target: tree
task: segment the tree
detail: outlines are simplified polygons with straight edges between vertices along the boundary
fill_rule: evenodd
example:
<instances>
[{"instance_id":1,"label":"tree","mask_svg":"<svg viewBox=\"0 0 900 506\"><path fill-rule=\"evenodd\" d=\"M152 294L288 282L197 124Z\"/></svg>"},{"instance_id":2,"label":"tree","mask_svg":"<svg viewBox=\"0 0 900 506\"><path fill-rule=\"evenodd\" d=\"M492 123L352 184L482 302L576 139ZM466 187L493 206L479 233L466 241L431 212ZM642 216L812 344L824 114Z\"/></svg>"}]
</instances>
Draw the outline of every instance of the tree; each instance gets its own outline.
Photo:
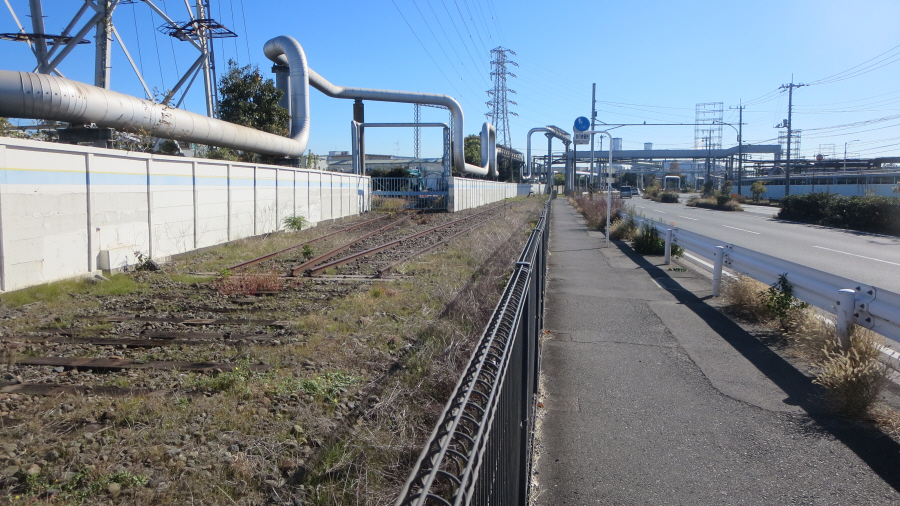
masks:
<instances>
[{"instance_id":1,"label":"tree","mask_svg":"<svg viewBox=\"0 0 900 506\"><path fill-rule=\"evenodd\" d=\"M560 186L565 185L565 177L563 174L557 173L555 174L554 175L554 186Z\"/></svg>"},{"instance_id":2,"label":"tree","mask_svg":"<svg viewBox=\"0 0 900 506\"><path fill-rule=\"evenodd\" d=\"M733 186L733 182L730 180L726 180L723 184L721 191L722 195L726 196L730 196L732 192Z\"/></svg>"},{"instance_id":3,"label":"tree","mask_svg":"<svg viewBox=\"0 0 900 506\"><path fill-rule=\"evenodd\" d=\"M309 149L307 154L305 162L305 166L308 168L317 169L317 156Z\"/></svg>"},{"instance_id":4,"label":"tree","mask_svg":"<svg viewBox=\"0 0 900 506\"><path fill-rule=\"evenodd\" d=\"M176 141L169 139L161 142L158 147L158 153L170 155L178 155L182 153Z\"/></svg>"},{"instance_id":5,"label":"tree","mask_svg":"<svg viewBox=\"0 0 900 506\"><path fill-rule=\"evenodd\" d=\"M476 134L472 134L465 137L464 142L464 152L465 162L472 165L481 166L480 141L480 136Z\"/></svg>"},{"instance_id":6,"label":"tree","mask_svg":"<svg viewBox=\"0 0 900 506\"><path fill-rule=\"evenodd\" d=\"M637 186L637 174L629 172L630 173L624 173L621 177L620 184L628 186Z\"/></svg>"},{"instance_id":7,"label":"tree","mask_svg":"<svg viewBox=\"0 0 900 506\"><path fill-rule=\"evenodd\" d=\"M228 70L219 81L219 91L221 98L218 103L219 118L229 122L281 136L287 136L289 112L278 104L284 92L276 88L272 79L264 79L256 65L239 67L233 60L228 61ZM277 157L258 155L251 153L239 153L240 158L246 161L256 161L271 162Z\"/></svg>"},{"instance_id":8,"label":"tree","mask_svg":"<svg viewBox=\"0 0 900 506\"><path fill-rule=\"evenodd\" d=\"M673 160L670 164L669 169L669 171L675 173L673 174L678 175L680 171L680 165L677 160Z\"/></svg>"},{"instance_id":9,"label":"tree","mask_svg":"<svg viewBox=\"0 0 900 506\"><path fill-rule=\"evenodd\" d=\"M13 127L11 123L8 119L4 117L0 117L0 136L9 137L14 137L18 135L13 134Z\"/></svg>"},{"instance_id":10,"label":"tree","mask_svg":"<svg viewBox=\"0 0 900 506\"><path fill-rule=\"evenodd\" d=\"M761 195L767 191L765 184L761 181L755 181L751 186L750 190L753 196L754 201L758 201Z\"/></svg>"},{"instance_id":11,"label":"tree","mask_svg":"<svg viewBox=\"0 0 900 506\"><path fill-rule=\"evenodd\" d=\"M900 182L898 182L898 184L892 189L893 193L898 194L900 194Z\"/></svg>"}]
</instances>

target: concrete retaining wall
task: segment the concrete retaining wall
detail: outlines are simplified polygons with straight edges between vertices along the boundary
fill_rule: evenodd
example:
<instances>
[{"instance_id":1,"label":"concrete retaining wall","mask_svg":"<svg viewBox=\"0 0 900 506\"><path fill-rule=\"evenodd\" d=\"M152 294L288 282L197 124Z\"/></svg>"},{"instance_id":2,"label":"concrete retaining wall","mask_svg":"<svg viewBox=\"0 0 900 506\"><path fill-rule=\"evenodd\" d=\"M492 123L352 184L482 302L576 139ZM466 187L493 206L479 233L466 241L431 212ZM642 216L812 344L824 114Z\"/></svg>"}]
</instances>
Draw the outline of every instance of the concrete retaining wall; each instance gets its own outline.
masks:
<instances>
[{"instance_id":1,"label":"concrete retaining wall","mask_svg":"<svg viewBox=\"0 0 900 506\"><path fill-rule=\"evenodd\" d=\"M5 291L134 264L137 253L162 261L175 254L283 229L283 218L298 215L305 217L310 225L326 220L359 214L369 210L370 194L369 178L347 174L102 149L0 137L0 290Z\"/></svg>"},{"instance_id":2,"label":"concrete retaining wall","mask_svg":"<svg viewBox=\"0 0 900 506\"><path fill-rule=\"evenodd\" d=\"M543 185L509 183L452 177L449 184L450 202L450 210L454 212L472 208L492 203L508 198L519 196L526 196L530 193L540 194L543 190Z\"/></svg>"}]
</instances>

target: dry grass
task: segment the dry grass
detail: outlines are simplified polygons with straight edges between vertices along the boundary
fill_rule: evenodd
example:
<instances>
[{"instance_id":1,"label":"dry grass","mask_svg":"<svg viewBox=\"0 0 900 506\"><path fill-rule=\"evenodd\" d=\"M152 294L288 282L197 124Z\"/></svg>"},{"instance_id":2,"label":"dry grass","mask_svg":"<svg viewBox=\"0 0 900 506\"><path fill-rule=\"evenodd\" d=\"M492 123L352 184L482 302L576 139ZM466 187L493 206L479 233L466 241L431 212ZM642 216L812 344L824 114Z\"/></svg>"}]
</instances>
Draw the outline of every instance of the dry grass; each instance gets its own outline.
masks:
<instances>
[{"instance_id":1,"label":"dry grass","mask_svg":"<svg viewBox=\"0 0 900 506\"><path fill-rule=\"evenodd\" d=\"M606 196L597 195L599 196L589 195L569 198L569 203L574 207L576 211L583 215L587 223L588 228L602 231L606 229L607 221L607 203ZM617 217L626 206L621 198L613 198L610 203L610 219Z\"/></svg>"},{"instance_id":2,"label":"dry grass","mask_svg":"<svg viewBox=\"0 0 900 506\"><path fill-rule=\"evenodd\" d=\"M730 310L752 320L762 322L782 332L784 342L789 353L810 363L816 375L814 382L824 388L826 397L835 412L854 417L869 417L877 423L888 423L895 431L900 425L900 415L885 407L875 407L879 394L888 382L889 367L881 362L879 346L883 341L880 336L865 328L854 326L851 337L851 344L848 350L840 349L835 322L816 314L812 309L791 305L787 316L773 314L771 300L771 288L743 275L724 284L723 292Z\"/></svg>"},{"instance_id":3,"label":"dry grass","mask_svg":"<svg viewBox=\"0 0 900 506\"><path fill-rule=\"evenodd\" d=\"M614 240L633 240L638 235L639 231L636 225L630 216L626 219L617 218L612 223L610 227L610 238Z\"/></svg>"},{"instance_id":4,"label":"dry grass","mask_svg":"<svg viewBox=\"0 0 900 506\"><path fill-rule=\"evenodd\" d=\"M819 370L813 382L824 387L829 401L835 411L846 415L859 417L867 414L877 400L880 393L888 381L887 375L889 368L879 361L881 337L867 329L856 326L850 336L851 344L849 350L843 350L833 344L824 350L825 359L817 365Z\"/></svg>"},{"instance_id":5,"label":"dry grass","mask_svg":"<svg viewBox=\"0 0 900 506\"><path fill-rule=\"evenodd\" d=\"M216 280L214 285L218 292L225 296L242 295L254 295L260 292L271 292L283 290L284 282L274 271L269 273L253 274L234 274L225 276Z\"/></svg>"},{"instance_id":6,"label":"dry grass","mask_svg":"<svg viewBox=\"0 0 900 506\"><path fill-rule=\"evenodd\" d=\"M103 350L102 355L120 353L137 360L195 360L237 363L236 371L211 374L171 371L110 373L101 380L116 386L142 387L151 380L173 390L171 395L116 398L97 396L16 398L16 412L0 426L0 443L20 442L18 459L28 465L54 449L61 457L46 464L27 491L17 487L21 504L190 504L278 504L300 499L305 504L391 504L431 430L508 278L510 268L526 239L543 200L534 198L512 207L492 223L442 249L398 267L397 274L416 277L368 285L319 304L317 311L279 310L270 317L293 321L292 327L283 331L280 345L260 346L243 343L218 343L207 346L177 346L143 350ZM180 274L205 266L217 273L222 264L283 247L282 233L268 238L280 245L254 244L251 254L213 250L178 260L164 272L131 274L137 290L128 300L137 302L162 288L183 293L197 283L206 303L225 300L215 289L222 282ZM51 310L45 301L18 311L16 322L44 325L49 314L60 314L62 324L97 313L98 298L89 292L60 296ZM66 479L65 472L82 473L83 477L51 498L41 495ZM252 372L244 366L261 362L271 366L266 372ZM177 311L158 298L154 311ZM148 483L144 486L120 473L121 468ZM116 497L105 488L112 482L122 485ZM234 312L231 317L258 318L258 314ZM287 287L277 298L290 297L296 287ZM291 234L291 243L300 242L305 231ZM101 427L88 439L83 427ZM31 353L28 344L15 353Z\"/></svg>"},{"instance_id":7,"label":"dry grass","mask_svg":"<svg viewBox=\"0 0 900 506\"><path fill-rule=\"evenodd\" d=\"M702 197L693 196L688 199L686 205L692 207L705 208L728 211L744 211L738 200L725 196L701 198Z\"/></svg>"}]
</instances>

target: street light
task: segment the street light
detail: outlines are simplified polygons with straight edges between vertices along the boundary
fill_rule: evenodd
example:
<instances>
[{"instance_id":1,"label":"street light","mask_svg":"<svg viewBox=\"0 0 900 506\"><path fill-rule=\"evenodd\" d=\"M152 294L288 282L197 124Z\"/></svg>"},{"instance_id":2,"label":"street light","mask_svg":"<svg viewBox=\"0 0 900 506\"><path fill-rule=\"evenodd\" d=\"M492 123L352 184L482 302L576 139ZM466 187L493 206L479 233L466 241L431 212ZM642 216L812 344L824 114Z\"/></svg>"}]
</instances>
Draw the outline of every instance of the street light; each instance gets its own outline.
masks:
<instances>
[{"instance_id":1,"label":"street light","mask_svg":"<svg viewBox=\"0 0 900 506\"><path fill-rule=\"evenodd\" d=\"M719 124L726 125L734 129L737 135L737 139L739 146L739 153L738 188L738 194L741 194L742 178L742 139L741 132L731 124L717 121L712 124Z\"/></svg>"},{"instance_id":2,"label":"street light","mask_svg":"<svg viewBox=\"0 0 900 506\"><path fill-rule=\"evenodd\" d=\"M859 141L859 139L855 139L857 140L853 140L846 142L845 141L844 158L843 165L843 169L844 173L846 171L847 151L847 147L850 143Z\"/></svg>"},{"instance_id":3,"label":"street light","mask_svg":"<svg viewBox=\"0 0 900 506\"><path fill-rule=\"evenodd\" d=\"M613 150L613 143L611 134L607 131L600 131L590 130L582 133L589 133L592 141L595 134L600 134L602 140L602 135L607 135L610 139L609 145L608 164L607 193L607 219L605 236L606 234L606 247L609 248L610 223L611 201L612 168L613 156L612 154Z\"/></svg>"}]
</instances>

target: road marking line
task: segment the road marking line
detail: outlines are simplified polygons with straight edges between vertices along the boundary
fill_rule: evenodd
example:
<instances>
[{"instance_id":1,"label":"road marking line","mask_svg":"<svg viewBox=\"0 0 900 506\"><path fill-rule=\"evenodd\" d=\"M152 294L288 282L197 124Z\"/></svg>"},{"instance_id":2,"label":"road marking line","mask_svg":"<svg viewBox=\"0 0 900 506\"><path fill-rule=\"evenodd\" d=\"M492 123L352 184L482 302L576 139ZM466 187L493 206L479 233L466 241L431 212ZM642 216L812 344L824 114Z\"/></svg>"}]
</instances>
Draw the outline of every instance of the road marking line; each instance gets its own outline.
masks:
<instances>
[{"instance_id":1,"label":"road marking line","mask_svg":"<svg viewBox=\"0 0 900 506\"><path fill-rule=\"evenodd\" d=\"M841 251L819 246L814 246L814 248L822 249L843 254L857 257L874 261L886 263L888 264L900 266L900 263L897 263L889 261L874 258L860 255Z\"/></svg>"},{"instance_id":2,"label":"road marking line","mask_svg":"<svg viewBox=\"0 0 900 506\"><path fill-rule=\"evenodd\" d=\"M695 221L697 221L697 219L684 216L679 215L679 217Z\"/></svg>"},{"instance_id":3,"label":"road marking line","mask_svg":"<svg viewBox=\"0 0 900 506\"><path fill-rule=\"evenodd\" d=\"M733 229L750 233L752 234L761 235L761 233L743 229L726 225L721 225L724 227Z\"/></svg>"},{"instance_id":4,"label":"road marking line","mask_svg":"<svg viewBox=\"0 0 900 506\"><path fill-rule=\"evenodd\" d=\"M655 210L651 210L660 214L666 214L666 212Z\"/></svg>"}]
</instances>

